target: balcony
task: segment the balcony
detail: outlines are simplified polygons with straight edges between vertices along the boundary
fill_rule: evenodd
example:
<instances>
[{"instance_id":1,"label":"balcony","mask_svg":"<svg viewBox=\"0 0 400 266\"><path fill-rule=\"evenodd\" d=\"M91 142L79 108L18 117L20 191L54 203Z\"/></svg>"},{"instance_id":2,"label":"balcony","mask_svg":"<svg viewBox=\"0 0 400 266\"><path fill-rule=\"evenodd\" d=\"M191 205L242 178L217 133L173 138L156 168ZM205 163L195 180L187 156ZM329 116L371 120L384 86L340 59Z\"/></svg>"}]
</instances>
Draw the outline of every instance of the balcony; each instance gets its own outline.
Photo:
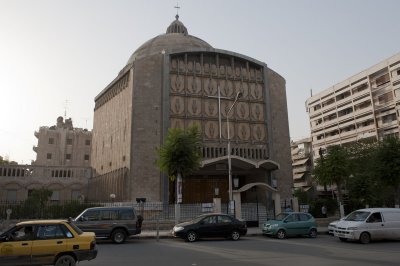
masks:
<instances>
[{"instance_id":1,"label":"balcony","mask_svg":"<svg viewBox=\"0 0 400 266\"><path fill-rule=\"evenodd\" d=\"M293 169L293 173L303 173L309 171L311 171L311 167L309 166L303 166L301 167L294 167Z\"/></svg>"},{"instance_id":2,"label":"balcony","mask_svg":"<svg viewBox=\"0 0 400 266\"><path fill-rule=\"evenodd\" d=\"M370 132L364 132L360 134L360 133L358 134L357 139L358 140L359 140L372 137L376 137L376 132L374 131Z\"/></svg>"},{"instance_id":3,"label":"balcony","mask_svg":"<svg viewBox=\"0 0 400 266\"><path fill-rule=\"evenodd\" d=\"M26 165L2 165L0 168L0 177L13 177L41 178L58 178L56 177L65 178L71 178L86 179L92 177L92 169L89 167L70 167L48 166Z\"/></svg>"},{"instance_id":4,"label":"balcony","mask_svg":"<svg viewBox=\"0 0 400 266\"><path fill-rule=\"evenodd\" d=\"M353 130L340 132L342 133L340 134L342 138L347 137L352 135L356 135L357 133L357 132L355 129Z\"/></svg>"}]
</instances>

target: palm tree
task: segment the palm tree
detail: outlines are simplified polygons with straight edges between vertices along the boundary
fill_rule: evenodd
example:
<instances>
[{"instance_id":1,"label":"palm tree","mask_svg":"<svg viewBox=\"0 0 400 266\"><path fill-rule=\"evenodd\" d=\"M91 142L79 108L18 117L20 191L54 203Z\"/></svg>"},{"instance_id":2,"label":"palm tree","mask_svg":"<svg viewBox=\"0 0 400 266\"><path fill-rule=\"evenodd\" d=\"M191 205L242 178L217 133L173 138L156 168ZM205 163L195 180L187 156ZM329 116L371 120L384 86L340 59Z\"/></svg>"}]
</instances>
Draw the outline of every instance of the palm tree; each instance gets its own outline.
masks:
<instances>
[{"instance_id":1,"label":"palm tree","mask_svg":"<svg viewBox=\"0 0 400 266\"><path fill-rule=\"evenodd\" d=\"M176 182L175 202L180 204L182 200L180 190L181 192L181 187L182 179L200 167L201 155L200 151L201 143L201 137L197 126L193 126L185 130L178 128L170 128L164 143L157 151L158 153L158 157L157 164L160 171L166 174L172 182Z\"/></svg>"}]
</instances>

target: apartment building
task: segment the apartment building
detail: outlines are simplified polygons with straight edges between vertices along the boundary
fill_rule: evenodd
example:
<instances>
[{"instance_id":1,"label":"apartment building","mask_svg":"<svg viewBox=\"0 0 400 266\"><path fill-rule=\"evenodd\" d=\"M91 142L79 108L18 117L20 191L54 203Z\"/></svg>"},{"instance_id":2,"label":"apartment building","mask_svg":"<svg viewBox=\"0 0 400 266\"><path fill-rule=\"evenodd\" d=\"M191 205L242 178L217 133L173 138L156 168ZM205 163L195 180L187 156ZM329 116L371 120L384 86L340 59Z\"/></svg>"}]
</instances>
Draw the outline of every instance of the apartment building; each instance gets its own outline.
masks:
<instances>
[{"instance_id":1,"label":"apartment building","mask_svg":"<svg viewBox=\"0 0 400 266\"><path fill-rule=\"evenodd\" d=\"M35 134L38 140L38 145L33 147L33 149L37 154L34 165L49 166L65 166L86 167L90 167L91 158L90 157L91 149L92 133L86 129L74 128L72 122L71 118L63 120L63 117L58 117L56 126L46 127L42 126Z\"/></svg>"},{"instance_id":2,"label":"apartment building","mask_svg":"<svg viewBox=\"0 0 400 266\"><path fill-rule=\"evenodd\" d=\"M307 111L309 114L313 155L314 160L320 157L319 149L324 153L327 147L331 145L343 144L369 138L377 140L389 136L399 136L400 98L400 53L391 57L307 99L306 104Z\"/></svg>"},{"instance_id":3,"label":"apartment building","mask_svg":"<svg viewBox=\"0 0 400 266\"><path fill-rule=\"evenodd\" d=\"M307 191L313 186L312 181L311 173L312 169L312 145L311 138L306 138L291 142L291 155L292 159L293 181L293 187L296 189L300 189L304 191Z\"/></svg>"}]
</instances>

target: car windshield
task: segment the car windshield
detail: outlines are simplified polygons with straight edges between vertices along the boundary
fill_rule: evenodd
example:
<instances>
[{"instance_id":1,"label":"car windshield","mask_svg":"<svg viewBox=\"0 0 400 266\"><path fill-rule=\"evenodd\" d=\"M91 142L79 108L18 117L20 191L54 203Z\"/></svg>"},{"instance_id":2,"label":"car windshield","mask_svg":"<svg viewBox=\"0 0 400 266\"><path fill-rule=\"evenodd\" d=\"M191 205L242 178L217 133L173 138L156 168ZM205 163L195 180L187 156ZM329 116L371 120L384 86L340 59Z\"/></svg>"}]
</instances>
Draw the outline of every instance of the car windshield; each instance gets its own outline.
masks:
<instances>
[{"instance_id":1,"label":"car windshield","mask_svg":"<svg viewBox=\"0 0 400 266\"><path fill-rule=\"evenodd\" d=\"M80 235L84 232L79 228L72 222L68 222L69 225L75 230L78 235Z\"/></svg>"},{"instance_id":2,"label":"car windshield","mask_svg":"<svg viewBox=\"0 0 400 266\"><path fill-rule=\"evenodd\" d=\"M370 212L364 211L356 211L351 213L343 220L348 221L363 221L369 216Z\"/></svg>"},{"instance_id":3,"label":"car windshield","mask_svg":"<svg viewBox=\"0 0 400 266\"><path fill-rule=\"evenodd\" d=\"M288 213L281 213L277 215L274 220L282 221L283 220L290 214Z\"/></svg>"}]
</instances>

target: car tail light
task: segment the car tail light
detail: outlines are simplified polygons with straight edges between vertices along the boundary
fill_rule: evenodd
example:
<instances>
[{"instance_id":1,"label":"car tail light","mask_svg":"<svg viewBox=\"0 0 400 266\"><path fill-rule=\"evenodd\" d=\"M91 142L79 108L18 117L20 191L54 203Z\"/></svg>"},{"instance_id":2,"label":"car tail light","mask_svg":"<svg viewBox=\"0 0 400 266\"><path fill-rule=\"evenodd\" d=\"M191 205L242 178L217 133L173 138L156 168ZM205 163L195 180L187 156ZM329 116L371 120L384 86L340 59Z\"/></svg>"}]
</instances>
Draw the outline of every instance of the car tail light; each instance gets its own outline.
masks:
<instances>
[{"instance_id":1,"label":"car tail light","mask_svg":"<svg viewBox=\"0 0 400 266\"><path fill-rule=\"evenodd\" d=\"M90 244L90 249L93 250L94 249L96 245L96 241L92 241Z\"/></svg>"}]
</instances>

